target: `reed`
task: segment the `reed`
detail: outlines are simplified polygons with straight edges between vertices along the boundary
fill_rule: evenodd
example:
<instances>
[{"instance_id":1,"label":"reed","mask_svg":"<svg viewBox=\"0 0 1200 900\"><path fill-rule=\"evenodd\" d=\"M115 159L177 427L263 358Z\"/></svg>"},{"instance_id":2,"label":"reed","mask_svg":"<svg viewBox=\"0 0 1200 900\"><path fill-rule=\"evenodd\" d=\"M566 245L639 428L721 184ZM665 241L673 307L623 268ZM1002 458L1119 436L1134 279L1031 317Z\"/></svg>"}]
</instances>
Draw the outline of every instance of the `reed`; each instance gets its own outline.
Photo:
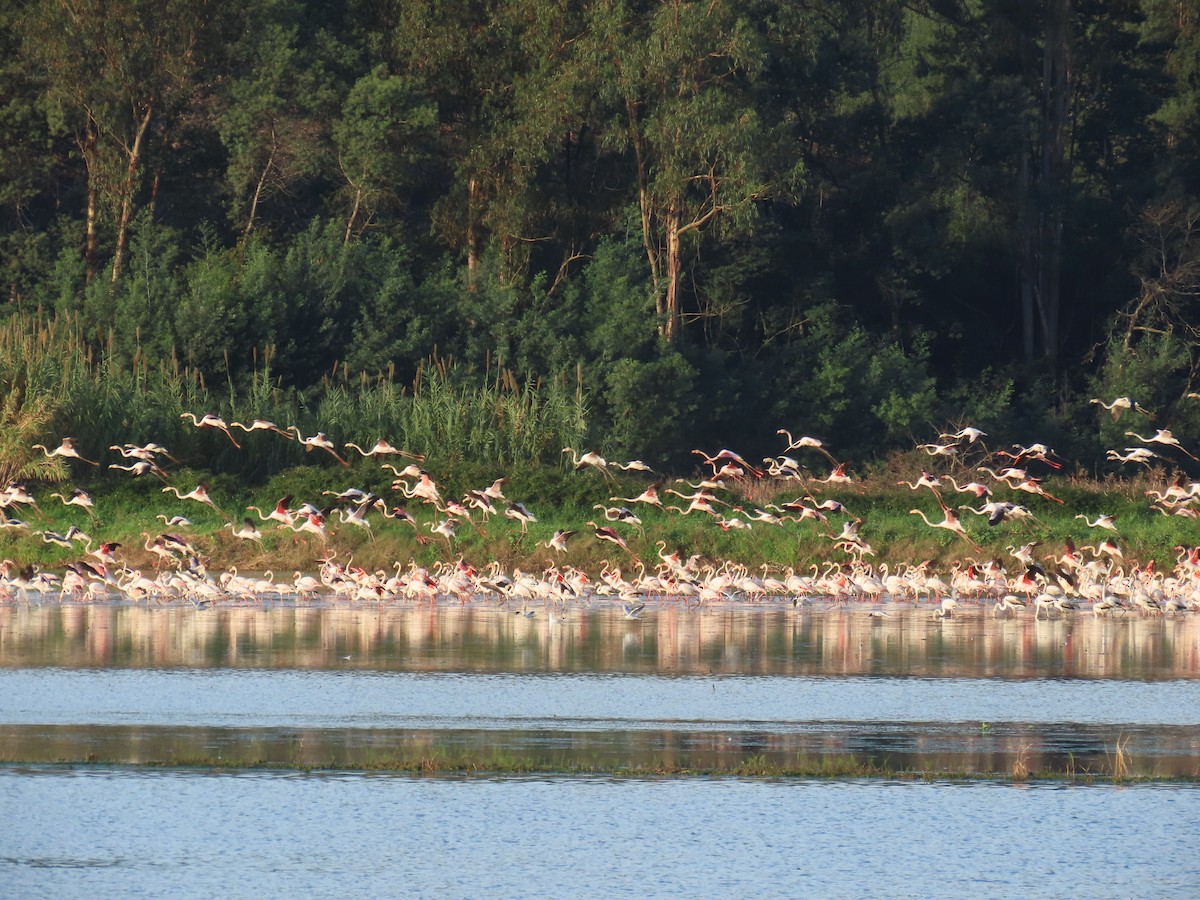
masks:
<instances>
[{"instance_id":1,"label":"reed","mask_svg":"<svg viewBox=\"0 0 1200 900\"><path fill-rule=\"evenodd\" d=\"M1107 760L1110 775L1113 781L1122 781L1129 777L1133 759L1126 749L1129 741L1129 736L1119 736L1111 754L1106 749L1105 754Z\"/></svg>"},{"instance_id":2,"label":"reed","mask_svg":"<svg viewBox=\"0 0 1200 900\"><path fill-rule=\"evenodd\" d=\"M336 367L314 388L301 392L283 386L272 370L276 352L270 347L256 353L252 372L238 381L211 386L200 371L182 364L177 354L153 364L138 350L130 362L118 362L112 335L88 337L76 317L47 317L40 313L11 315L0 322L0 389L5 400L0 412L0 474L7 478L64 478L67 472L59 460L39 460L30 445L69 434L94 453L127 441L155 440L168 446L176 457L213 471L234 473L256 481L313 459L296 446L268 433L253 434L237 452L222 435L193 428L180 414L214 412L233 422L265 418L284 426L295 424L308 435L323 430L338 444L350 441L369 446L382 437L395 445L449 463L484 460L503 465L555 459L561 447L579 441L588 426L583 392L562 380L519 379L511 370L490 366L481 373L434 356L420 367L410 389L396 381L394 369L373 377Z\"/></svg>"}]
</instances>

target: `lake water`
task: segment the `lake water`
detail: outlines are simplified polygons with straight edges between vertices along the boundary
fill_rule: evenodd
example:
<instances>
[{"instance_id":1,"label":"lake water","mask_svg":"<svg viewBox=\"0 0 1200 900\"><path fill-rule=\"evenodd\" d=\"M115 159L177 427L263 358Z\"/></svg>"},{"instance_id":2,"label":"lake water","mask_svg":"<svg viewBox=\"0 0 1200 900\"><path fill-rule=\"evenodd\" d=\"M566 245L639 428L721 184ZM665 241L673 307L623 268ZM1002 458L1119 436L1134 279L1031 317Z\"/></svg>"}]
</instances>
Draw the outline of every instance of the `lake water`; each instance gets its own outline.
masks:
<instances>
[{"instance_id":1,"label":"lake water","mask_svg":"<svg viewBox=\"0 0 1200 900\"><path fill-rule=\"evenodd\" d=\"M1200 788L1148 785L1125 787L929 783L563 778L421 779L397 775L157 772L122 770L0 769L0 799L8 826L0 843L0 881L7 896L316 897L653 896L958 897L1194 897L1200 876L1193 837L1200 826Z\"/></svg>"},{"instance_id":2,"label":"lake water","mask_svg":"<svg viewBox=\"0 0 1200 900\"><path fill-rule=\"evenodd\" d=\"M943 621L911 608L879 620L858 609L810 610L768 605L692 611L651 607L635 621L612 609L538 610L532 619L488 607L150 609L132 606L0 606L0 760L0 821L21 823L0 833L0 893L14 896L151 895L214 896L406 894L415 896L554 895L1068 896L1188 896L1195 896L1200 866L1189 846L1200 818L1200 701L1200 618L996 619L975 608ZM735 777L738 772L818 770L824 762L925 775L914 781ZM493 773L430 778L377 769L412 768L413 761ZM1003 776L1018 770L1060 772L1060 780L991 784L963 776ZM1177 778L1166 784L1124 784L1112 774ZM645 773L686 771L733 774L666 778Z\"/></svg>"}]
</instances>

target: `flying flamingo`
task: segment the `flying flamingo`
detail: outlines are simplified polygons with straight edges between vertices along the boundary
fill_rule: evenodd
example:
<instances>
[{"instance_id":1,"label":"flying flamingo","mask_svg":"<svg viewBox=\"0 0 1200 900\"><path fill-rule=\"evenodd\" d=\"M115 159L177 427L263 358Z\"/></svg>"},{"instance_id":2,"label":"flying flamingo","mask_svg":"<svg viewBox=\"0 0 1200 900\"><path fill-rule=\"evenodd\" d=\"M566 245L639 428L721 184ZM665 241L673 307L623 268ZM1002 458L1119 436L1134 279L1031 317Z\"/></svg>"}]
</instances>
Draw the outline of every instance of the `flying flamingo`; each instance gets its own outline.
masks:
<instances>
[{"instance_id":1,"label":"flying flamingo","mask_svg":"<svg viewBox=\"0 0 1200 900\"><path fill-rule=\"evenodd\" d=\"M945 529L958 535L969 543L977 550L983 549L968 536L956 513L947 506L942 505L943 517L942 522L933 522L928 519L924 511L917 509L910 510L910 514L918 514L929 527Z\"/></svg>"},{"instance_id":2,"label":"flying flamingo","mask_svg":"<svg viewBox=\"0 0 1200 900\"><path fill-rule=\"evenodd\" d=\"M418 542L423 545L429 541L421 535L415 518L402 507L396 506L390 512L384 509L384 515L389 518L408 523L415 531Z\"/></svg>"},{"instance_id":3,"label":"flying flamingo","mask_svg":"<svg viewBox=\"0 0 1200 900\"><path fill-rule=\"evenodd\" d=\"M743 475L748 472L758 478L764 478L764 472L748 462L740 455L730 449L722 449L712 456L699 449L693 449L691 453L701 456L706 464L712 466L714 473L714 477L722 477L726 475ZM728 464L719 470L717 465L718 461ZM730 466L737 467L732 472Z\"/></svg>"},{"instance_id":4,"label":"flying flamingo","mask_svg":"<svg viewBox=\"0 0 1200 900\"><path fill-rule=\"evenodd\" d=\"M539 546L543 546L561 553L566 553L568 549L567 544L570 537L577 533L576 531L569 531L558 529L551 538L544 542L539 542Z\"/></svg>"},{"instance_id":5,"label":"flying flamingo","mask_svg":"<svg viewBox=\"0 0 1200 900\"><path fill-rule=\"evenodd\" d=\"M593 451L587 451L581 456L573 448L567 447L561 451L565 454L571 454L575 472L581 471L586 468L591 467L600 471L610 479L614 478L608 470L608 461Z\"/></svg>"},{"instance_id":6,"label":"flying flamingo","mask_svg":"<svg viewBox=\"0 0 1200 900\"><path fill-rule=\"evenodd\" d=\"M979 429L972 426L967 426L954 433L940 433L939 438L943 440L949 440L960 441L965 440L970 444L976 443L981 438L988 435Z\"/></svg>"},{"instance_id":7,"label":"flying flamingo","mask_svg":"<svg viewBox=\"0 0 1200 900\"><path fill-rule=\"evenodd\" d=\"M209 494L206 486L202 483L191 491L185 494L180 492L178 488L169 485L162 488L162 492L173 492L178 499L192 500L209 506L228 519L230 517L216 506Z\"/></svg>"},{"instance_id":8,"label":"flying flamingo","mask_svg":"<svg viewBox=\"0 0 1200 900\"><path fill-rule=\"evenodd\" d=\"M640 494L634 498L616 497L609 497L610 501L623 501L627 503L644 503L662 508L662 501L659 491L662 486L661 482L649 486Z\"/></svg>"},{"instance_id":9,"label":"flying flamingo","mask_svg":"<svg viewBox=\"0 0 1200 900\"><path fill-rule=\"evenodd\" d=\"M1136 401L1127 396L1115 398L1111 403L1105 403L1102 399L1094 398L1089 400L1089 404L1097 404L1111 413L1114 422L1118 421L1125 410L1133 409L1149 417L1153 415Z\"/></svg>"},{"instance_id":10,"label":"flying flamingo","mask_svg":"<svg viewBox=\"0 0 1200 900\"><path fill-rule=\"evenodd\" d=\"M1166 429L1158 429L1155 434L1149 437L1144 437L1132 431L1125 432L1126 436L1131 436L1136 438L1144 443L1157 443L1175 447L1195 461L1200 461L1200 459L1190 452L1185 449L1171 431Z\"/></svg>"},{"instance_id":11,"label":"flying flamingo","mask_svg":"<svg viewBox=\"0 0 1200 900\"><path fill-rule=\"evenodd\" d=\"M240 449L240 445L233 436L228 426L222 418L211 413L206 414L201 418L197 418L195 414L190 412L185 412L180 414L180 418L191 418L195 427L200 428L210 427L220 431L225 434L236 448Z\"/></svg>"},{"instance_id":12,"label":"flying flamingo","mask_svg":"<svg viewBox=\"0 0 1200 900\"><path fill-rule=\"evenodd\" d=\"M87 459L80 455L76 447L74 438L69 437L65 437L57 448L52 451L48 449L42 444L33 444L32 449L41 449L47 458L61 457L75 459L97 467L97 462Z\"/></svg>"},{"instance_id":13,"label":"flying flamingo","mask_svg":"<svg viewBox=\"0 0 1200 900\"><path fill-rule=\"evenodd\" d=\"M58 498L65 505L71 506L72 505L82 507L94 519L95 517L93 500L90 494L86 491L77 487L68 498L62 494L57 492L49 494L49 496Z\"/></svg>"},{"instance_id":14,"label":"flying flamingo","mask_svg":"<svg viewBox=\"0 0 1200 900\"><path fill-rule=\"evenodd\" d=\"M599 540L607 541L616 545L622 549L636 562L638 562L636 555L630 550L624 538L610 526L599 526L593 520L586 523L594 529L594 536Z\"/></svg>"},{"instance_id":15,"label":"flying flamingo","mask_svg":"<svg viewBox=\"0 0 1200 900\"><path fill-rule=\"evenodd\" d=\"M837 465L838 461L826 450L822 441L816 438L808 436L802 436L799 438L793 438L792 434L786 429L781 428L777 430L777 434L785 436L788 441L788 446L785 450L785 453L796 449L807 448L814 449L826 456L832 464Z\"/></svg>"},{"instance_id":16,"label":"flying flamingo","mask_svg":"<svg viewBox=\"0 0 1200 900\"><path fill-rule=\"evenodd\" d=\"M940 489L940 480L931 475L928 471L922 471L919 477L913 482L901 480L896 483L899 485L905 485L914 491L918 490L923 487L928 488L941 500Z\"/></svg>"},{"instance_id":17,"label":"flying flamingo","mask_svg":"<svg viewBox=\"0 0 1200 900\"><path fill-rule=\"evenodd\" d=\"M255 541L261 544L264 537L251 518L245 518L243 527L238 529L232 521L222 527L228 527L236 538Z\"/></svg>"},{"instance_id":18,"label":"flying flamingo","mask_svg":"<svg viewBox=\"0 0 1200 900\"><path fill-rule=\"evenodd\" d=\"M1116 515L1103 514L1098 516L1095 521L1088 521L1087 516L1083 514L1077 514L1074 518L1084 520L1088 527L1095 528L1103 528L1117 532L1115 524Z\"/></svg>"},{"instance_id":19,"label":"flying flamingo","mask_svg":"<svg viewBox=\"0 0 1200 900\"><path fill-rule=\"evenodd\" d=\"M167 474L154 462L139 459L127 466L116 464L109 464L108 468L130 472L133 477L138 477L152 472L165 482Z\"/></svg>"},{"instance_id":20,"label":"flying flamingo","mask_svg":"<svg viewBox=\"0 0 1200 900\"><path fill-rule=\"evenodd\" d=\"M311 452L314 448L324 450L332 455L342 466L349 466L349 462L338 454L333 443L323 431L307 438L303 436L298 427L290 425L289 429L294 432L299 443L306 448L306 452Z\"/></svg>"},{"instance_id":21,"label":"flying flamingo","mask_svg":"<svg viewBox=\"0 0 1200 900\"><path fill-rule=\"evenodd\" d=\"M231 428L235 427L240 429L247 433L255 431L266 431L278 434L289 440L294 439L290 431L279 427L278 425L268 420L260 418L256 418L248 425L235 421L229 423Z\"/></svg>"},{"instance_id":22,"label":"flying flamingo","mask_svg":"<svg viewBox=\"0 0 1200 900\"><path fill-rule=\"evenodd\" d=\"M386 439L380 438L371 449L365 450L354 442L345 443L345 448L352 448L359 452L363 457L371 457L391 455L399 455L418 462L425 461L425 456L408 452L392 446Z\"/></svg>"},{"instance_id":23,"label":"flying flamingo","mask_svg":"<svg viewBox=\"0 0 1200 900\"><path fill-rule=\"evenodd\" d=\"M528 524L537 522L537 518L521 503L517 502L512 502L505 511L504 515L509 518L515 519L521 523L522 534L528 534Z\"/></svg>"}]
</instances>

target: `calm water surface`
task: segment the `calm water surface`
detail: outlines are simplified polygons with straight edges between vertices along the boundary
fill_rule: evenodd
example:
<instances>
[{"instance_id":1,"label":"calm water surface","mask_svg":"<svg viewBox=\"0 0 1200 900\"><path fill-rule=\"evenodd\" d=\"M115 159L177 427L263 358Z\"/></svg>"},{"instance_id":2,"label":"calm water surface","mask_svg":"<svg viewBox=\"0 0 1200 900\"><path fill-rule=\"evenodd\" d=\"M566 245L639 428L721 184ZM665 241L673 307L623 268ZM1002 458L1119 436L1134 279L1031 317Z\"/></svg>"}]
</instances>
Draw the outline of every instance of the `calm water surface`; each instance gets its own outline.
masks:
<instances>
[{"instance_id":1,"label":"calm water surface","mask_svg":"<svg viewBox=\"0 0 1200 900\"><path fill-rule=\"evenodd\" d=\"M575 778L426 780L391 775L250 773L209 775L180 771L0 769L0 811L21 825L0 837L0 882L11 897L129 896L411 896L434 897L522 896L1119 897L1194 897L1200 874L1193 838L1200 825L1200 789L1192 787L1112 787L1018 786L974 783L780 782L727 779L660 780Z\"/></svg>"},{"instance_id":2,"label":"calm water surface","mask_svg":"<svg viewBox=\"0 0 1200 900\"><path fill-rule=\"evenodd\" d=\"M1011 774L1014 768L1106 774L1119 756L1133 773L1200 779L1200 618L997 620L978 608L941 622L922 610L897 608L879 620L859 609L801 610L769 605L696 611L651 606L639 621L611 609L537 610L531 619L488 607L151 609L130 606L0 607L0 760L0 821L21 824L0 829L0 894L16 896L242 896L719 895L888 896L1072 896L1194 896L1200 873L1190 841L1200 823L1200 789L1188 783L1137 786L928 782L543 777L417 779L394 774L304 773L305 768L370 768L410 759L460 760L501 771L510 763L541 771L649 769L734 770L748 762L785 769L801 760L845 759L902 771ZM287 771L205 771L226 762L283 766Z\"/></svg>"}]
</instances>

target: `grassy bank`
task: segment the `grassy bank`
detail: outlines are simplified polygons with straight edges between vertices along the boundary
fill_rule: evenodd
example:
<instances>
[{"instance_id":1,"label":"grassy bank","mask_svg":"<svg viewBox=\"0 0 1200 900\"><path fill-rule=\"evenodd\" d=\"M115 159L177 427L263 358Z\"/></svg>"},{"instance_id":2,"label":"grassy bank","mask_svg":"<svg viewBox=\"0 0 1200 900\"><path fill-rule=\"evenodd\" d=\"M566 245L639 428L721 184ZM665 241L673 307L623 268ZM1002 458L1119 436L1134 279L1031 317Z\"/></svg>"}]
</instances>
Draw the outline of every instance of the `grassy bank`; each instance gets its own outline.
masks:
<instances>
[{"instance_id":1,"label":"grassy bank","mask_svg":"<svg viewBox=\"0 0 1200 900\"><path fill-rule=\"evenodd\" d=\"M909 510L922 509L932 521L942 518L938 503L929 490L913 491L875 478L860 488L814 493L816 500L837 499L846 505L844 513L828 513L828 522L812 520L774 525L750 520L754 506L791 501L807 492L798 482L735 486L717 494L727 505L716 507L725 520L738 519L752 527L723 530L713 516L696 512L686 515L608 498L636 496L649 482L628 476L610 481L595 471L576 473L555 465L514 467L504 488L507 498L524 503L537 518L522 535L519 523L501 514L460 523L452 541L429 530L444 515L391 489L392 475L368 460L350 466L297 465L255 486L237 477L183 467L170 472L171 483L185 493L204 482L220 511L164 493L160 480L98 478L87 485L93 496L95 518L49 495L71 490L51 483L33 484L40 509L9 507L9 515L22 517L30 528L0 530L0 557L56 569L85 554L82 543L69 549L45 542L35 531L65 532L73 524L99 542L119 541L121 558L133 567L153 567L156 559L144 548L148 539L164 531L180 532L193 542L211 568L310 570L317 559L330 553L374 570L413 560L426 565L460 556L480 567L495 560L508 569L536 570L557 562L593 571L605 559L628 570L636 557L651 566L657 562L657 544L716 563L731 559L755 569L810 566L851 558L832 540L852 516L863 520L858 532L874 551L865 562L892 566L929 560L943 570L958 560L1000 558L1012 572L1018 567L1007 549L1037 541L1036 556L1058 556L1068 540L1083 549L1109 537L1117 542L1128 563L1153 561L1170 568L1180 547L1196 543L1192 521L1151 510L1143 491L1162 484L1148 477L1121 482L1057 479L1046 484L1064 503L1025 499L1034 516L990 528L983 517L959 512L971 541L928 526ZM246 508L252 505L267 513L284 496L328 509L328 540L279 528ZM333 494L352 487L375 493L391 507L401 504L417 519L417 529L372 511L369 530L339 521L351 507L334 505ZM505 473L499 467L459 464L435 479L444 498L459 499ZM606 522L595 504L630 507L641 520L640 526ZM612 525L627 541L628 551L594 537L587 521ZM1088 527L1077 515L1092 517L1102 513L1116 516L1117 533ZM563 555L548 549L544 543L558 530L576 531ZM248 515L264 535L258 543L233 536ZM171 517L183 514L192 521L188 526L168 525ZM685 508L688 501L666 497Z\"/></svg>"}]
</instances>

